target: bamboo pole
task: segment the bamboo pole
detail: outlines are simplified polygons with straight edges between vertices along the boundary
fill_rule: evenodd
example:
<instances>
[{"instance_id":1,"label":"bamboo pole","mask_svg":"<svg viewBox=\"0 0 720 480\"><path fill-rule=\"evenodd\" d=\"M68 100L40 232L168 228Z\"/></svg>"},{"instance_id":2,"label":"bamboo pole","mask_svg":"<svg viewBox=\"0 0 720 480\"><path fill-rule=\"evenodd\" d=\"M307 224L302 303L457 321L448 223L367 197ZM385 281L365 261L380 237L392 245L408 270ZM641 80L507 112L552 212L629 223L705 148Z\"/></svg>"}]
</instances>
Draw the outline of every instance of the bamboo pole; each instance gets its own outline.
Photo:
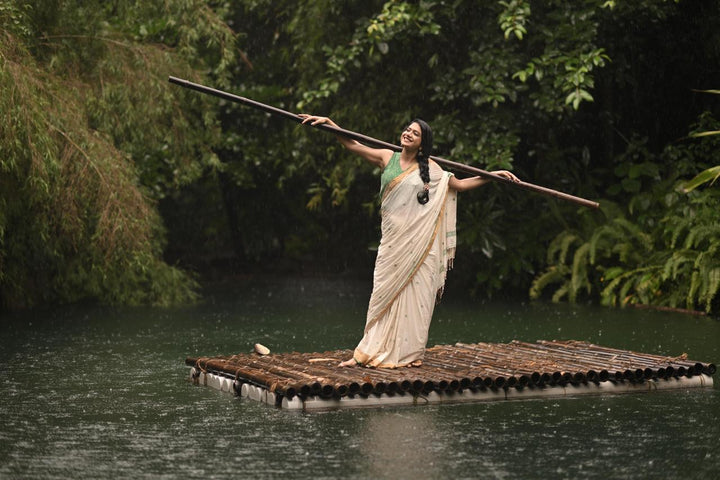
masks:
<instances>
[{"instance_id":1,"label":"bamboo pole","mask_svg":"<svg viewBox=\"0 0 720 480\"><path fill-rule=\"evenodd\" d=\"M610 348L582 342L540 341L538 343L558 351L577 350L584 350L602 356L622 359L629 365L635 365L658 369L662 365L672 366L680 375L689 376L699 374L710 368L711 364L705 365L700 362L688 360L683 357L671 357L630 351Z\"/></svg>"},{"instance_id":2,"label":"bamboo pole","mask_svg":"<svg viewBox=\"0 0 720 480\"><path fill-rule=\"evenodd\" d=\"M522 371L516 368L503 368L500 366L491 364L495 359L482 354L482 352L477 352L471 357L461 355L457 355L458 350L451 351L446 348L433 347L433 353L436 355L430 360L426 356L426 363L434 361L436 365L451 369L460 366L463 368L462 372L473 372L475 377L481 377L479 382L477 378L472 380L473 385L478 385L481 383L488 387L493 386L498 388L506 386L510 387L518 385L524 386L530 383L532 373L526 369ZM482 378L480 372L485 373L486 377Z\"/></svg>"},{"instance_id":3,"label":"bamboo pole","mask_svg":"<svg viewBox=\"0 0 720 480\"><path fill-rule=\"evenodd\" d=\"M222 358L217 357L215 358L200 358L196 360L195 366L206 372L216 372L225 373L230 375L237 379L241 379L247 383L251 383L288 397L292 398L299 393L307 395L311 393L307 389L307 385L287 377L281 379L276 375L251 367L229 364Z\"/></svg>"},{"instance_id":4,"label":"bamboo pole","mask_svg":"<svg viewBox=\"0 0 720 480\"><path fill-rule=\"evenodd\" d=\"M531 368L529 363L534 367L538 365L537 358L533 362L528 362L528 358L519 358L511 352L505 352L494 347L494 344L466 344L458 342L454 347L460 351L466 351L471 352L475 358L481 359L485 362L495 362L502 361L507 366L507 370L514 375L520 374L519 379L521 383L526 383L528 378L536 383L549 380L547 376L543 377L543 373L536 368ZM552 367L551 371L544 373L552 374L555 369L556 365L549 365L547 361L541 364L545 368Z\"/></svg>"},{"instance_id":5,"label":"bamboo pole","mask_svg":"<svg viewBox=\"0 0 720 480\"><path fill-rule=\"evenodd\" d=\"M588 380L595 381L606 381L610 376L601 364L589 364L580 362L576 356L564 356L561 363L549 359L547 355L542 355L540 351L531 347L525 348L513 342L512 346L505 344L469 344L457 343L456 348L466 349L483 354L489 360L500 360L506 363L508 367L527 372L531 371L528 365L541 366L546 372L535 370L529 375L534 384L547 383L583 383ZM523 352L527 356L518 356L517 352Z\"/></svg>"},{"instance_id":6,"label":"bamboo pole","mask_svg":"<svg viewBox=\"0 0 720 480\"><path fill-rule=\"evenodd\" d=\"M329 398L333 396L345 396L349 392L350 386L335 379L320 375L321 372L317 371L309 372L273 361L273 363L263 360L268 357L260 357L254 358L250 356L245 356L240 360L246 365L251 366L278 375L296 379L299 381L305 381L306 385L310 386L310 394L317 395L325 398Z\"/></svg>"},{"instance_id":7,"label":"bamboo pole","mask_svg":"<svg viewBox=\"0 0 720 480\"><path fill-rule=\"evenodd\" d=\"M567 353L561 350L556 350L528 343L513 341L513 348L521 350L533 355L547 356L560 359L563 366L574 368L587 369L588 375L594 377L596 372L599 378L610 377L610 371L615 370L613 376L615 380L619 380L628 379L633 380L637 378L637 374L628 368L631 365L625 364L620 365L607 363L598 363L594 360L581 355ZM590 374L591 369L594 373ZM642 378L642 370L640 375Z\"/></svg>"},{"instance_id":8,"label":"bamboo pole","mask_svg":"<svg viewBox=\"0 0 720 480\"><path fill-rule=\"evenodd\" d=\"M397 375L395 371L391 370L378 371L374 369L364 369L362 377L368 380L374 380L365 383L371 385L370 389L363 388L362 394L366 395L372 393L380 394L385 393L394 394L403 391L409 390L410 384L409 380L404 389L401 385L402 378ZM353 378L357 378L358 375L352 375L353 369L334 367L332 368L320 366L330 375L334 375L340 377ZM286 360L298 362L299 368L304 368L303 362L309 361L310 358L316 356L315 354L300 354ZM337 358L337 352L327 352L320 356L326 356L338 362L342 361L342 357L346 357L352 352L349 351L341 353L341 358ZM313 364L313 369L318 365ZM343 372L338 375L338 371Z\"/></svg>"},{"instance_id":9,"label":"bamboo pole","mask_svg":"<svg viewBox=\"0 0 720 480\"><path fill-rule=\"evenodd\" d=\"M625 355L634 358L643 358L655 360L659 362L666 362L670 365L673 364L683 366L689 371L694 374L704 373L710 375L716 373L716 366L711 363L704 363L686 359L683 357L672 357L632 351L616 349L593 344L587 342L571 341L559 341L540 341L541 344L557 344L558 346L576 349L581 348L586 348L594 352L618 355Z\"/></svg>"},{"instance_id":10,"label":"bamboo pole","mask_svg":"<svg viewBox=\"0 0 720 480\"><path fill-rule=\"evenodd\" d=\"M577 356L563 356L558 359L549 359L543 358L545 364L552 367L552 381L563 383L585 383L589 381L596 383L603 381L607 381L610 377L610 373L605 369L606 365L592 362L588 362ZM526 349L514 344L514 349L529 355L533 358L538 358L540 351L532 349Z\"/></svg>"},{"instance_id":11,"label":"bamboo pole","mask_svg":"<svg viewBox=\"0 0 720 480\"><path fill-rule=\"evenodd\" d=\"M639 381L654 378L667 378L671 376L691 376L704 370L701 363L699 368L696 363L686 362L682 365L678 364L676 359L654 355L614 349L608 349L587 344L571 345L564 342L555 342L541 341L535 344L513 341L515 348L526 348L536 352L543 352L560 358L571 359L590 365L595 364L604 364L607 370L615 370L614 378L618 380L625 379ZM674 368L670 363L676 363Z\"/></svg>"},{"instance_id":12,"label":"bamboo pole","mask_svg":"<svg viewBox=\"0 0 720 480\"><path fill-rule=\"evenodd\" d=\"M318 356L316 355L301 354L297 357L285 358L283 364L289 367L294 367L300 369L310 369L314 372L332 380L335 388L339 396L362 394L367 395L378 389L377 386L371 382L365 381L359 382L357 376L350 375L343 372L337 367L331 368L316 362L310 367L308 362L309 358ZM326 352L321 356L330 356L336 352ZM278 361L284 357L273 357L273 361ZM303 363L293 360L303 360ZM338 359L333 359L333 361L341 361Z\"/></svg>"},{"instance_id":13,"label":"bamboo pole","mask_svg":"<svg viewBox=\"0 0 720 480\"><path fill-rule=\"evenodd\" d=\"M590 208L599 208L599 203L545 187L522 181L516 182L476 167L463 164L435 156L429 158L450 169L482 177L497 182L564 200ZM245 105L258 109L270 114L278 116L301 123L303 118L291 112L240 96L175 77L169 76L168 81L183 87ZM312 127L320 129L376 147L389 149L400 152L402 147L348 130L324 124L312 126Z\"/></svg>"}]
</instances>

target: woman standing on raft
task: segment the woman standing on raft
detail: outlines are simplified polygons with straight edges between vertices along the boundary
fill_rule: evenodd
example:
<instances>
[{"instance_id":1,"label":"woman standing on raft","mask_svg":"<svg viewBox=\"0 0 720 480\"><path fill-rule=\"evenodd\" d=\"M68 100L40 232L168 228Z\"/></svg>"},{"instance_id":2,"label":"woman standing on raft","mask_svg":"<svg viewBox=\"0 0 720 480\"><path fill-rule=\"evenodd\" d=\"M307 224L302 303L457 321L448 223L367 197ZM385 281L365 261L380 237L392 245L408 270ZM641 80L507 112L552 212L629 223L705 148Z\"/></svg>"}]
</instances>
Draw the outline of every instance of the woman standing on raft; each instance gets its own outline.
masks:
<instances>
[{"instance_id":1,"label":"woman standing on raft","mask_svg":"<svg viewBox=\"0 0 720 480\"><path fill-rule=\"evenodd\" d=\"M443 290L447 270L452 267L455 249L455 234L456 192L469 190L485 184L489 181L481 177L458 179L430 159L432 147L432 131L426 122L415 118L400 136L401 152L368 147L356 141L341 136L337 137L344 147L382 169L380 194L381 198L381 238L374 271L373 290L371 295L363 338L354 351L353 358L342 362L340 367L362 365L367 367L390 368L422 365L429 327L435 304ZM330 118L301 114L304 123L337 126ZM512 173L502 170L494 173L514 181L518 180Z\"/></svg>"}]
</instances>

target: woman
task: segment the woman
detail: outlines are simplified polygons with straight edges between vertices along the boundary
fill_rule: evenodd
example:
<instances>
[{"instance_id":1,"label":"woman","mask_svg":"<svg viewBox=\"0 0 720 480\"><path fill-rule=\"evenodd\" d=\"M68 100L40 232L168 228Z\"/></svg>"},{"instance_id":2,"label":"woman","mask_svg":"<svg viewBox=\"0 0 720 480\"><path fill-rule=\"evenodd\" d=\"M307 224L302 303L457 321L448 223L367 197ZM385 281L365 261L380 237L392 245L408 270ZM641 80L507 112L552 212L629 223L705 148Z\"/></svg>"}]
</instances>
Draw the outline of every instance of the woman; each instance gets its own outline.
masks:
<instances>
[{"instance_id":1,"label":"woman","mask_svg":"<svg viewBox=\"0 0 720 480\"><path fill-rule=\"evenodd\" d=\"M430 159L432 144L432 131L425 121L415 118L402 133L400 138L401 152L369 147L354 140L337 136L344 147L382 169L380 194L381 198L382 235L375 266L373 286L363 337L354 352L354 357L339 364L343 367L361 365L370 367L391 368L422 365L433 308L443 289L447 269L451 267L455 248L455 228L456 192L468 190L486 184L489 180L479 177L458 179ZM302 114L303 122L313 125L325 124L338 127L330 118ZM517 181L512 172L496 171L498 175Z\"/></svg>"}]
</instances>

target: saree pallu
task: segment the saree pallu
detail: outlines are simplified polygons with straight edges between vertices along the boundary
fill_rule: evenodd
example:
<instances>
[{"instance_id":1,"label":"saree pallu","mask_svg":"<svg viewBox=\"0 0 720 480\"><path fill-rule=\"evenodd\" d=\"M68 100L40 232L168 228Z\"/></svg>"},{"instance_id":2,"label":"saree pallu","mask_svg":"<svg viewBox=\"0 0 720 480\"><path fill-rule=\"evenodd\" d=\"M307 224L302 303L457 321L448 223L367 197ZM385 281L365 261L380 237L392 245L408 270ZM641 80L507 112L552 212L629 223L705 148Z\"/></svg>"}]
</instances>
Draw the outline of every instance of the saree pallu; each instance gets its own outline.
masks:
<instances>
[{"instance_id":1,"label":"saree pallu","mask_svg":"<svg viewBox=\"0 0 720 480\"><path fill-rule=\"evenodd\" d=\"M381 229L382 235L375 266L373 285L363 338L355 350L354 357L357 362L370 367L393 368L404 366L423 358L431 319L436 302L444 286L447 270L451 266L455 250L456 192L448 187L451 174L442 170L436 163L430 161L430 201L422 206L417 200L417 194L423 189L423 183L418 173L416 164L393 179L384 190L381 207Z\"/></svg>"}]
</instances>

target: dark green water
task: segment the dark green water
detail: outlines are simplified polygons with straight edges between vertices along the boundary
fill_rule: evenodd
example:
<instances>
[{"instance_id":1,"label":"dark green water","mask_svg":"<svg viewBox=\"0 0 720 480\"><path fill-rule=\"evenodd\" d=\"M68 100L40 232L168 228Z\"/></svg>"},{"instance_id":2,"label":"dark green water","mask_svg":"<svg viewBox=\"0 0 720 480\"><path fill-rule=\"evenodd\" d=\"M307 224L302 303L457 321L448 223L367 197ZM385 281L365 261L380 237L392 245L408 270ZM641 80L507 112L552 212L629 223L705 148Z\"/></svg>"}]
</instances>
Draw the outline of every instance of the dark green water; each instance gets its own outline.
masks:
<instances>
[{"instance_id":1,"label":"dark green water","mask_svg":"<svg viewBox=\"0 0 720 480\"><path fill-rule=\"evenodd\" d=\"M311 413L289 412L188 383L184 357L245 352L257 341L276 351L319 351L354 347L362 331L369 292L367 283L312 279L289 279L241 284L210 296L204 306L182 309L109 309L76 307L0 316L0 478L501 478L597 478L720 479L720 379L715 375L716 388L646 394ZM463 342L553 339L579 339L610 346L667 355L686 353L693 360L720 363L720 322L707 318L657 312L546 304L483 304L449 300L437 308L428 345Z\"/></svg>"}]
</instances>

